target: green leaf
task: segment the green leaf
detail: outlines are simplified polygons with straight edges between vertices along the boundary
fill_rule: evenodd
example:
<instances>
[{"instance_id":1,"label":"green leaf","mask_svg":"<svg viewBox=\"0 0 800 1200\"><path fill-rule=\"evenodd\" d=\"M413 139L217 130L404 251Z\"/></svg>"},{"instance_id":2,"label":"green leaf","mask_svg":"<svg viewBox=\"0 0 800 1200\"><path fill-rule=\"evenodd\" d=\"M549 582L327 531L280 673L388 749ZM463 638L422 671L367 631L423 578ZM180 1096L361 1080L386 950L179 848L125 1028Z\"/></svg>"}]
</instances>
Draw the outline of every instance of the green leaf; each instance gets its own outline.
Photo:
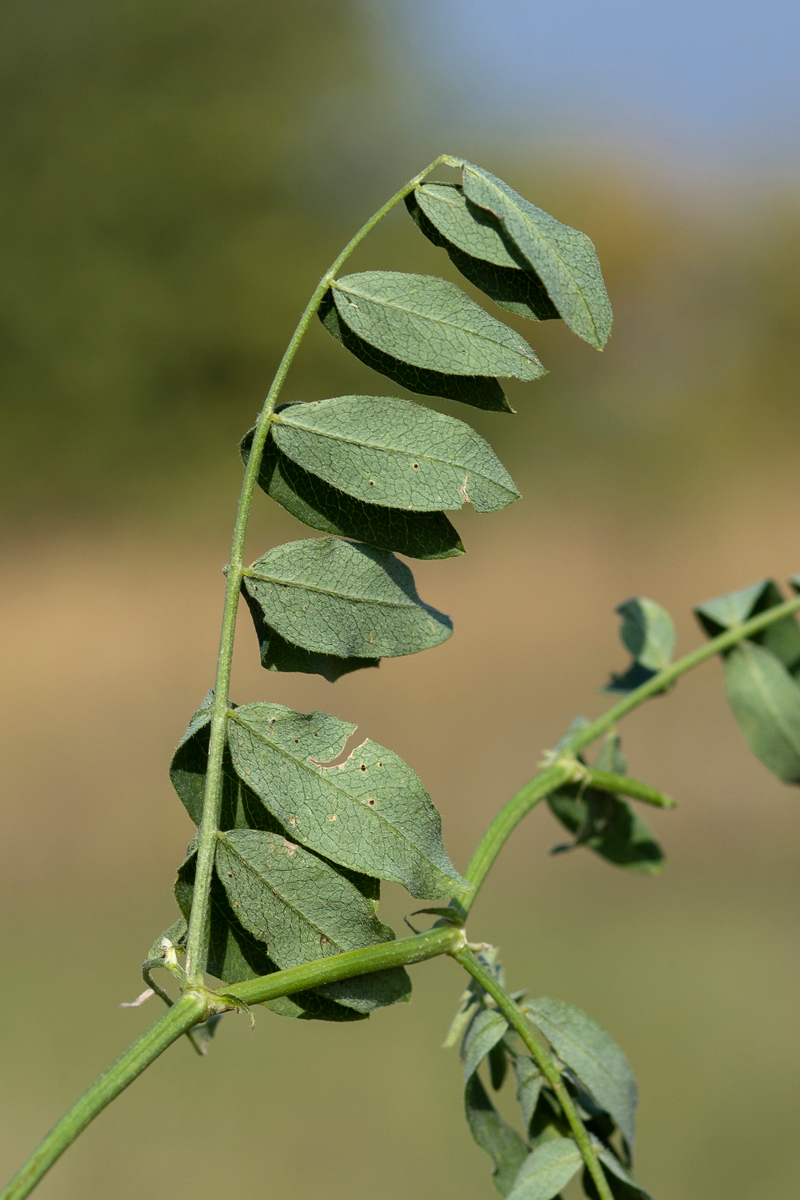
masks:
<instances>
[{"instance_id":1,"label":"green leaf","mask_svg":"<svg viewBox=\"0 0 800 1200\"><path fill-rule=\"evenodd\" d=\"M273 973L279 969L267 952L267 947L243 928L230 907L225 890L215 877L211 884L210 945L204 969L224 983L240 982ZM365 1019L368 1014L338 1004L312 990L266 1002L264 1006L277 1015L309 1020L348 1021ZM190 848L190 854L180 868L175 886L175 898L187 921L191 911L197 854Z\"/></svg>"},{"instance_id":2,"label":"green leaf","mask_svg":"<svg viewBox=\"0 0 800 1200\"><path fill-rule=\"evenodd\" d=\"M560 315L576 334L600 350L606 342L611 329L612 313L595 249L590 239L584 234L561 223L520 196L501 180L481 168L465 162L463 166L463 187L466 198L477 206L490 212L500 221L506 233L531 269L539 276Z\"/></svg>"},{"instance_id":3,"label":"green leaf","mask_svg":"<svg viewBox=\"0 0 800 1200\"><path fill-rule=\"evenodd\" d=\"M287 407L275 416L271 433L279 449L294 462L354 498L401 510L428 511L460 508L469 500L478 512L491 512L505 507L519 497L519 491L487 442L464 422L399 398L353 395Z\"/></svg>"},{"instance_id":4,"label":"green leaf","mask_svg":"<svg viewBox=\"0 0 800 1200\"><path fill-rule=\"evenodd\" d=\"M228 739L235 769L293 838L342 866L403 884L416 897L435 898L464 892L469 887L451 865L442 846L440 817L416 773L397 755L369 740L358 746L340 766L323 766L341 753L355 726L323 713L301 714L279 705L256 703L237 708L229 721Z\"/></svg>"},{"instance_id":5,"label":"green leaf","mask_svg":"<svg viewBox=\"0 0 800 1200\"><path fill-rule=\"evenodd\" d=\"M664 855L645 823L622 797L590 787L582 788L580 784L569 784L550 794L547 798L548 806L558 819L577 838L572 845L556 848L561 851L579 846L585 846L615 865L644 874L659 874L664 868Z\"/></svg>"},{"instance_id":6,"label":"green leaf","mask_svg":"<svg viewBox=\"0 0 800 1200\"><path fill-rule=\"evenodd\" d=\"M590 1134L593 1147L604 1168L611 1191L616 1200L653 1200L648 1192L640 1186L611 1150L595 1137ZM592 1180L585 1175L583 1183L584 1189L590 1197L597 1197L598 1194Z\"/></svg>"},{"instance_id":7,"label":"green leaf","mask_svg":"<svg viewBox=\"0 0 800 1200\"><path fill-rule=\"evenodd\" d=\"M340 317L330 290L320 304L318 315L327 331L357 358L367 366L410 391L417 394L440 397L468 404L481 410L514 413L501 386L495 377L460 375L449 375L441 371L427 370L404 362L383 352L357 336Z\"/></svg>"},{"instance_id":8,"label":"green leaf","mask_svg":"<svg viewBox=\"0 0 800 1200\"><path fill-rule=\"evenodd\" d=\"M766 579L739 591L722 596L696 607L694 611L702 627L709 637L714 637L783 602L784 598L774 581ZM800 627L795 616L790 614L747 639L765 648L780 660L794 678L800 678ZM797 587L793 579L792 586Z\"/></svg>"},{"instance_id":9,"label":"green leaf","mask_svg":"<svg viewBox=\"0 0 800 1200\"><path fill-rule=\"evenodd\" d=\"M465 1088L465 1105L467 1118L474 1141L494 1160L493 1181L498 1192L503 1196L507 1196L519 1169L528 1156L528 1146L518 1133L498 1114L477 1074L473 1074Z\"/></svg>"},{"instance_id":10,"label":"green leaf","mask_svg":"<svg viewBox=\"0 0 800 1200\"><path fill-rule=\"evenodd\" d=\"M422 369L457 375L514 377L530 381L546 373L531 347L514 331L487 313L454 284L436 277L396 272L369 271L343 277L332 283L333 298L340 318L357 336L385 354Z\"/></svg>"},{"instance_id":11,"label":"green leaf","mask_svg":"<svg viewBox=\"0 0 800 1200\"><path fill-rule=\"evenodd\" d=\"M530 1057L521 1054L515 1059L514 1068L517 1090L517 1098L521 1111L525 1130L529 1129L533 1115L537 1107L544 1082L544 1077L535 1062Z\"/></svg>"},{"instance_id":12,"label":"green leaf","mask_svg":"<svg viewBox=\"0 0 800 1200\"><path fill-rule=\"evenodd\" d=\"M800 687L777 657L764 647L750 642L743 642L731 649L724 657L725 683L729 703L747 744L759 760L784 783L800 783Z\"/></svg>"},{"instance_id":13,"label":"green leaf","mask_svg":"<svg viewBox=\"0 0 800 1200\"><path fill-rule=\"evenodd\" d=\"M543 283L519 253L495 217L467 200L460 186L451 184L424 184L406 198L406 206L420 229L434 245L444 248L460 273L504 309L529 319L542 320L558 318L559 314L549 297Z\"/></svg>"},{"instance_id":14,"label":"green leaf","mask_svg":"<svg viewBox=\"0 0 800 1200\"><path fill-rule=\"evenodd\" d=\"M443 559L463 554L464 548L457 531L442 512L409 512L357 500L302 468L281 452L270 437L265 447L258 476L259 486L276 502L305 524L322 532L361 541L378 548L420 559ZM253 434L251 429L242 440L239 451L247 463Z\"/></svg>"},{"instance_id":15,"label":"green leaf","mask_svg":"<svg viewBox=\"0 0 800 1200\"><path fill-rule=\"evenodd\" d=\"M509 1200L552 1200L580 1169L583 1160L576 1143L570 1138L558 1138L544 1143L533 1150L522 1165L515 1178L512 1190L509 1194Z\"/></svg>"},{"instance_id":16,"label":"green leaf","mask_svg":"<svg viewBox=\"0 0 800 1200\"><path fill-rule=\"evenodd\" d=\"M314 959L394 939L392 931L380 923L372 906L347 879L320 858L278 835L254 830L232 830L219 836L216 857L217 874L224 885L230 904L241 924L269 949L269 956L282 968L296 966ZM408 998L411 983L403 968L392 969L328 984L316 990L322 995L362 1012Z\"/></svg>"},{"instance_id":17,"label":"green leaf","mask_svg":"<svg viewBox=\"0 0 800 1200\"><path fill-rule=\"evenodd\" d=\"M491 1009L480 1009L468 1029L462 1049L462 1055L464 1059L464 1079L465 1085L492 1049L501 1041L508 1029L508 1023L499 1011Z\"/></svg>"},{"instance_id":18,"label":"green leaf","mask_svg":"<svg viewBox=\"0 0 800 1200\"><path fill-rule=\"evenodd\" d=\"M209 690L200 708L192 717L189 725L174 754L170 767L170 779L189 816L196 825L200 825L205 790L213 692ZM230 753L226 748L223 758L222 781L222 801L218 827L223 830L238 828L256 828L282 833L282 827L265 809L257 797L242 783L231 762ZM230 709L237 707L229 702Z\"/></svg>"},{"instance_id":19,"label":"green leaf","mask_svg":"<svg viewBox=\"0 0 800 1200\"><path fill-rule=\"evenodd\" d=\"M667 611L655 602L643 597L636 597L623 603L615 610L622 618L620 633L621 640L632 656L633 662L627 672L621 676L612 675L611 680L604 690L608 692L630 692L670 664L675 646L675 634L672 621Z\"/></svg>"},{"instance_id":20,"label":"green leaf","mask_svg":"<svg viewBox=\"0 0 800 1200\"><path fill-rule=\"evenodd\" d=\"M329 537L297 541L276 547L246 569L243 584L249 596L259 603L265 623L288 641L306 650L343 657L392 657L414 653L438 645L452 635L452 621L419 599L410 569L392 555L365 545Z\"/></svg>"},{"instance_id":21,"label":"green leaf","mask_svg":"<svg viewBox=\"0 0 800 1200\"><path fill-rule=\"evenodd\" d=\"M544 998L523 1004L525 1011L546 1037L563 1061L573 1069L599 1106L610 1114L630 1147L634 1146L636 1109L638 1102L638 1087L627 1057L603 1028L579 1008L559 1000Z\"/></svg>"},{"instance_id":22,"label":"green leaf","mask_svg":"<svg viewBox=\"0 0 800 1200\"><path fill-rule=\"evenodd\" d=\"M268 670L289 673L317 674L332 683L344 675L360 669L379 667L380 659L353 656L345 657L302 649L283 638L265 622L263 609L257 598L250 594L243 581L241 591L249 609L258 641L262 667Z\"/></svg>"}]
</instances>

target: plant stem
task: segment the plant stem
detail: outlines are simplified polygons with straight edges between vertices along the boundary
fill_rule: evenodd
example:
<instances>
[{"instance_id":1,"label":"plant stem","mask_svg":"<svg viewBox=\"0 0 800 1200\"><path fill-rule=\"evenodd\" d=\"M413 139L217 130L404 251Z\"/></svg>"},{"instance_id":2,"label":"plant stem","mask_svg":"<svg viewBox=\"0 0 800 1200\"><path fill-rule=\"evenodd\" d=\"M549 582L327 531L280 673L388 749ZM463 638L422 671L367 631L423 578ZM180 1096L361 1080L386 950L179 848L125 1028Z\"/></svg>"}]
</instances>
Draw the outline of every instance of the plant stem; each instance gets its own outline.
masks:
<instances>
[{"instance_id":1,"label":"plant stem","mask_svg":"<svg viewBox=\"0 0 800 1200\"><path fill-rule=\"evenodd\" d=\"M320 280L303 313L281 360L256 424L243 481L234 529L227 579L210 728L207 769L202 818L199 828L194 897L187 938L185 971L190 986L202 981L209 936L209 899L222 795L222 771L236 622L242 575L244 544L253 494L272 417L284 382L304 335L337 272L353 251L382 218L439 164L457 165L448 155L441 155L407 183L378 210L353 237Z\"/></svg>"},{"instance_id":2,"label":"plant stem","mask_svg":"<svg viewBox=\"0 0 800 1200\"><path fill-rule=\"evenodd\" d=\"M591 1143L589 1135L583 1124L555 1063L535 1034L520 1008L490 972L485 969L472 951L466 947L449 952L452 957L492 996L500 1010L519 1035L554 1091L600 1197L600 1200L614 1200L604 1172Z\"/></svg>"},{"instance_id":3,"label":"plant stem","mask_svg":"<svg viewBox=\"0 0 800 1200\"><path fill-rule=\"evenodd\" d=\"M436 927L422 934L356 950L344 952L254 979L222 987L216 994L222 999L231 999L248 1004L254 1004L347 978L397 966L409 965L448 953L465 944L465 935L461 929L450 925Z\"/></svg>"},{"instance_id":4,"label":"plant stem","mask_svg":"<svg viewBox=\"0 0 800 1200\"><path fill-rule=\"evenodd\" d=\"M653 696L665 690L682 675L780 620L800 610L800 595L763 612L719 635L664 669L610 708L593 722L577 730L559 743L559 755L509 800L494 819L476 849L463 876L475 887L468 897L461 898L457 908L465 913L472 907L481 886L504 844L522 818L543 798L574 777L574 756L611 729L623 717Z\"/></svg>"},{"instance_id":5,"label":"plant stem","mask_svg":"<svg viewBox=\"0 0 800 1200\"><path fill-rule=\"evenodd\" d=\"M53 1164L94 1118L155 1060L168 1047L207 1015L208 998L200 992L188 991L103 1074L98 1078L44 1138L28 1160L0 1195L0 1200L21 1200L29 1194Z\"/></svg>"}]
</instances>

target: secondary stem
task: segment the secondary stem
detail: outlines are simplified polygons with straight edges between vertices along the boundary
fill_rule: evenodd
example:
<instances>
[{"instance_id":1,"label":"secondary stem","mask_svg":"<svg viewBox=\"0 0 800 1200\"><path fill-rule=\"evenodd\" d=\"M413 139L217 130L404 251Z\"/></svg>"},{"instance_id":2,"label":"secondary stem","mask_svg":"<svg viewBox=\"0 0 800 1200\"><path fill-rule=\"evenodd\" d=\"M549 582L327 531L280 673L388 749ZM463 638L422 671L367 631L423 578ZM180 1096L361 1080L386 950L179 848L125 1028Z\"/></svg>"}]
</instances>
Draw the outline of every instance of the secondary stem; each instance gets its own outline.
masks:
<instances>
[{"instance_id":1,"label":"secondary stem","mask_svg":"<svg viewBox=\"0 0 800 1200\"><path fill-rule=\"evenodd\" d=\"M468 912L475 900L480 888L507 839L521 820L539 801L571 779L574 771L574 756L611 729L619 720L648 699L667 688L685 673L780 620L800 610L800 595L763 612L743 623L724 632L664 669L634 691L624 697L593 722L569 735L559 745L559 756L513 796L495 817L477 847L463 876L475 886L473 892L458 904L459 911Z\"/></svg>"},{"instance_id":2,"label":"secondary stem","mask_svg":"<svg viewBox=\"0 0 800 1200\"><path fill-rule=\"evenodd\" d=\"M190 986L202 980L209 938L209 899L222 797L222 771L236 622L242 576L244 545L253 494L272 417L284 382L304 335L337 272L353 251L382 218L440 163L454 164L448 155L441 155L389 199L353 237L320 280L303 313L282 358L256 424L242 486L233 535L228 571L211 720L206 780L202 816L199 828L194 896L187 937L185 971Z\"/></svg>"},{"instance_id":3,"label":"secondary stem","mask_svg":"<svg viewBox=\"0 0 800 1200\"><path fill-rule=\"evenodd\" d=\"M451 952L451 956L464 967L496 1002L500 1010L519 1035L555 1093L601 1199L614 1200L603 1169L592 1146L589 1135L565 1086L558 1067L534 1033L520 1008L490 972L485 969L472 951L466 947Z\"/></svg>"}]
</instances>

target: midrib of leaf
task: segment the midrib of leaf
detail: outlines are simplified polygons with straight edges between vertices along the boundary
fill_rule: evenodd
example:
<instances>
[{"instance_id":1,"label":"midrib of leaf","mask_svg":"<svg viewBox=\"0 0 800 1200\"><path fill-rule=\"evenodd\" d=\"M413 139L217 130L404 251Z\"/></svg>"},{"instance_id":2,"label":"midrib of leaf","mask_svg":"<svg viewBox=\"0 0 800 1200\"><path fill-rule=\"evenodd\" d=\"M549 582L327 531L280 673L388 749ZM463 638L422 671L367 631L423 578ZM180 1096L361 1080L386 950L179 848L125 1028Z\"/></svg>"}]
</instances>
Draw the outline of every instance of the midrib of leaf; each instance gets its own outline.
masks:
<instances>
[{"instance_id":1,"label":"midrib of leaf","mask_svg":"<svg viewBox=\"0 0 800 1200\"><path fill-rule=\"evenodd\" d=\"M783 735L786 742L795 755L800 759L800 745L794 739L790 729L785 724L778 709L774 706L769 693L763 688L759 673L756 668L754 656L749 652L748 646L742 644L741 649L744 654L748 671L759 694L766 708L772 715L778 728Z\"/></svg>"},{"instance_id":2,"label":"midrib of leaf","mask_svg":"<svg viewBox=\"0 0 800 1200\"><path fill-rule=\"evenodd\" d=\"M460 333L466 333L471 336L480 338L503 349L517 354L526 361L539 362L535 354L531 349L531 359L524 352L503 342L482 331L478 332L468 329L444 318L421 313L410 308L404 308L399 304L389 300L379 299L358 291L340 286L336 280L333 285L341 292L346 295L353 295L372 303L387 308L391 308L416 318L449 327ZM510 327L502 326L511 332ZM490 314L484 314L493 319Z\"/></svg>"},{"instance_id":3,"label":"midrib of leaf","mask_svg":"<svg viewBox=\"0 0 800 1200\"><path fill-rule=\"evenodd\" d=\"M235 855L244 866L248 870L258 877L271 892L287 907L297 914L300 918L314 929L331 944L341 951L342 947L313 919L305 914L302 910L280 893L273 884L262 875L260 871L245 859L239 850L222 834L218 839L224 841L229 851Z\"/></svg>"},{"instance_id":4,"label":"midrib of leaf","mask_svg":"<svg viewBox=\"0 0 800 1200\"><path fill-rule=\"evenodd\" d=\"M496 483L491 477L467 467L460 463L425 452L421 453L415 453L398 447L382 445L358 438L354 435L350 436L324 431L275 418L275 423L283 425L287 428L294 429L320 437L324 437L347 444L396 455L402 455L410 460L422 459L435 463L470 472L490 481Z\"/></svg>"},{"instance_id":5,"label":"midrib of leaf","mask_svg":"<svg viewBox=\"0 0 800 1200\"><path fill-rule=\"evenodd\" d=\"M372 817L380 819L387 829L401 837L416 853L421 854L440 874L445 874L407 835L401 828L395 825L381 812L376 808L369 808L338 785L335 780L320 775L320 771L338 769L334 768L316 767L306 759L296 757L289 750L265 739L244 721L232 715L231 719L235 721L265 746L282 754L289 760L310 773L315 779L323 781L348 803L360 810L368 811Z\"/></svg>"},{"instance_id":6,"label":"midrib of leaf","mask_svg":"<svg viewBox=\"0 0 800 1200\"><path fill-rule=\"evenodd\" d=\"M257 573L248 568L242 572L243 577L273 583L279 586L300 588L307 591L361 604L370 604L385 607L408 608L412 609L425 606L412 603L414 602L405 603L389 600L381 600L350 595L342 592L337 592L316 586L295 581L288 581Z\"/></svg>"},{"instance_id":7,"label":"midrib of leaf","mask_svg":"<svg viewBox=\"0 0 800 1200\"><path fill-rule=\"evenodd\" d=\"M548 247L561 264L575 285L579 297L584 306L594 332L596 340L599 340L599 334L590 308L583 294L582 288L572 270L563 258L556 246L544 233L534 226L521 207L504 191L502 194L511 206L527 224L531 226L536 237Z\"/></svg>"}]
</instances>

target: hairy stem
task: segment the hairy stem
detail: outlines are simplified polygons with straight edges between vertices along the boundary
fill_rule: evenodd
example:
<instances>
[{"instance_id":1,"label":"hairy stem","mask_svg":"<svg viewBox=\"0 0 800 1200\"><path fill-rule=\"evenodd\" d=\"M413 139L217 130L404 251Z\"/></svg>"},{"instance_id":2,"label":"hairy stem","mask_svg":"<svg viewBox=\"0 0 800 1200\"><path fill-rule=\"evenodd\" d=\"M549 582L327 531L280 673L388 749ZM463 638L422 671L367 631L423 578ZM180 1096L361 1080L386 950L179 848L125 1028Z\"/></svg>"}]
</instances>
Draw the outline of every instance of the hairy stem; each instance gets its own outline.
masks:
<instances>
[{"instance_id":1,"label":"hairy stem","mask_svg":"<svg viewBox=\"0 0 800 1200\"><path fill-rule=\"evenodd\" d=\"M475 886L473 892L456 906L459 912L468 912L475 900L480 888L507 839L524 816L541 800L574 777L574 756L613 728L620 719L649 699L670 687L680 676L780 620L800 610L800 595L753 617L749 620L724 632L664 669L638 688L624 697L593 722L569 735L560 742L558 758L550 763L507 802L492 822L477 847L463 876Z\"/></svg>"},{"instance_id":2,"label":"hairy stem","mask_svg":"<svg viewBox=\"0 0 800 1200\"><path fill-rule=\"evenodd\" d=\"M207 1016L208 998L199 992L187 991L182 998L164 1013L161 1018L134 1043L104 1074L99 1077L49 1132L0 1196L0 1200L22 1200L30 1193L53 1164L94 1118L165 1050L199 1021Z\"/></svg>"},{"instance_id":3,"label":"hairy stem","mask_svg":"<svg viewBox=\"0 0 800 1200\"><path fill-rule=\"evenodd\" d=\"M595 1152L588 1133L583 1124L555 1063L545 1048L535 1035L523 1012L490 972L485 969L472 951L466 947L451 951L451 955L493 998L509 1023L519 1035L555 1093L570 1128L599 1194L601 1200L614 1200L604 1172Z\"/></svg>"},{"instance_id":4,"label":"hairy stem","mask_svg":"<svg viewBox=\"0 0 800 1200\"><path fill-rule=\"evenodd\" d=\"M382 218L414 188L429 172L442 163L455 165L448 155L441 155L386 202L353 237L321 279L302 315L283 356L257 421L245 471L234 529L228 570L213 703L211 715L207 770L202 818L199 828L194 897L187 938L185 970L190 986L201 981L207 952L209 931L209 897L214 865L215 843L219 822L222 792L222 770L236 622L242 576L244 545L253 494L270 425L281 390L304 335L336 274L353 251Z\"/></svg>"}]
</instances>

